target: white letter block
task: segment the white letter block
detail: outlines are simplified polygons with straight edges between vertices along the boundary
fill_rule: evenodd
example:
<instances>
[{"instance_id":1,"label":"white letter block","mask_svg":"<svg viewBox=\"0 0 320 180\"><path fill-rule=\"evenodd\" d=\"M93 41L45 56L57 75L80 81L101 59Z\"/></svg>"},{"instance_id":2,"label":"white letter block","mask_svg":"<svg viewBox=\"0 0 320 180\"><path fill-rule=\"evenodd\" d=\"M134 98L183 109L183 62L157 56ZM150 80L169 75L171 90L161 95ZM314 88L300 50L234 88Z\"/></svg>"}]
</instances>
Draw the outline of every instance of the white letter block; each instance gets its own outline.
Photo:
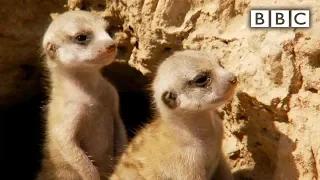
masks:
<instances>
[{"instance_id":1,"label":"white letter block","mask_svg":"<svg viewBox=\"0 0 320 180\"><path fill-rule=\"evenodd\" d=\"M310 11L308 10L292 10L291 13L291 27L310 27Z\"/></svg>"},{"instance_id":2,"label":"white letter block","mask_svg":"<svg viewBox=\"0 0 320 180\"><path fill-rule=\"evenodd\" d=\"M271 10L271 17L270 19L271 23L271 27L290 27L290 17L289 15L290 11L288 10Z\"/></svg>"},{"instance_id":3,"label":"white letter block","mask_svg":"<svg viewBox=\"0 0 320 180\"><path fill-rule=\"evenodd\" d=\"M250 22L251 20L250 25L252 27L269 27L269 11L267 10L251 10L250 13L250 19L251 17Z\"/></svg>"}]
</instances>

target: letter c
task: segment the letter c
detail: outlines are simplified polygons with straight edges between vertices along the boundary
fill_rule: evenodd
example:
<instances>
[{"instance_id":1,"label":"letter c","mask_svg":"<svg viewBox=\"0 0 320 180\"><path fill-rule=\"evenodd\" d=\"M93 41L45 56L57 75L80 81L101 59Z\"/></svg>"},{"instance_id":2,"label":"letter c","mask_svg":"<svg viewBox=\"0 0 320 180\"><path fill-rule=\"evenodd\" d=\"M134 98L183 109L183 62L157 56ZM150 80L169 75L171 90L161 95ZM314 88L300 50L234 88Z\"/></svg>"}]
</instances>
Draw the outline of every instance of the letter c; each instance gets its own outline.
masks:
<instances>
[{"instance_id":1,"label":"letter c","mask_svg":"<svg viewBox=\"0 0 320 180\"><path fill-rule=\"evenodd\" d=\"M306 14L301 12L299 13L298 13L294 16L294 20L297 24L302 25L306 24L306 22L301 22L297 21L297 17L300 15L302 15L306 16Z\"/></svg>"}]
</instances>

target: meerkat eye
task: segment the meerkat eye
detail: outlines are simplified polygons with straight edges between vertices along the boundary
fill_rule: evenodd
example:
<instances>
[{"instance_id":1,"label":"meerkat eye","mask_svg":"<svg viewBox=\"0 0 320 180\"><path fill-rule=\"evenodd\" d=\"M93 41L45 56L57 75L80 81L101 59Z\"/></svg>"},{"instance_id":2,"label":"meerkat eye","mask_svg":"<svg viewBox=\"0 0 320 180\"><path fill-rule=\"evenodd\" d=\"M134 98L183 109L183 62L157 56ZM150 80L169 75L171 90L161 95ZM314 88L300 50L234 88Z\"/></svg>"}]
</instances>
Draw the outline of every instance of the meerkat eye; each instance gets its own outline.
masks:
<instances>
[{"instance_id":1,"label":"meerkat eye","mask_svg":"<svg viewBox=\"0 0 320 180\"><path fill-rule=\"evenodd\" d=\"M83 34L79 35L78 34L75 38L76 42L80 44L83 44L89 40L88 36Z\"/></svg>"},{"instance_id":2,"label":"meerkat eye","mask_svg":"<svg viewBox=\"0 0 320 180\"><path fill-rule=\"evenodd\" d=\"M196 85L198 87L204 87L210 82L210 78L209 78L208 74L201 74L199 75L198 75L192 80L192 84Z\"/></svg>"}]
</instances>

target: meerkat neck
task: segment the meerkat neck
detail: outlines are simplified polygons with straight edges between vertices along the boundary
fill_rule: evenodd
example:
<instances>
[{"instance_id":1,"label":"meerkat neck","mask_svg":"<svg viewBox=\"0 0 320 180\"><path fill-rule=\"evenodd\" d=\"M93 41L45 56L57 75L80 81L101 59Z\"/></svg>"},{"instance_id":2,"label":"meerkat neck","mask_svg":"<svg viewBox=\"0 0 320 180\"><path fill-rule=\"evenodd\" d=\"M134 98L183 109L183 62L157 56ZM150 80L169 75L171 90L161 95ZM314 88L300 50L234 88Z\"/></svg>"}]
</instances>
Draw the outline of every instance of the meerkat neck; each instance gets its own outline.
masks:
<instances>
[{"instance_id":1,"label":"meerkat neck","mask_svg":"<svg viewBox=\"0 0 320 180\"><path fill-rule=\"evenodd\" d=\"M208 132L212 131L213 127L212 124L213 118L215 118L213 109L212 111L208 110L209 111L193 112L186 112L172 113L174 112L166 113L159 113L162 114L162 119L174 127L176 127L182 131L185 131L195 136L204 136Z\"/></svg>"},{"instance_id":2,"label":"meerkat neck","mask_svg":"<svg viewBox=\"0 0 320 180\"><path fill-rule=\"evenodd\" d=\"M93 93L97 91L98 90L102 80L105 80L99 70L74 69L70 70L71 69L53 68L55 69L51 69L51 80L53 88L53 91L57 89L65 93L74 93L77 89L77 91L80 90L84 91L88 93L92 92Z\"/></svg>"}]
</instances>

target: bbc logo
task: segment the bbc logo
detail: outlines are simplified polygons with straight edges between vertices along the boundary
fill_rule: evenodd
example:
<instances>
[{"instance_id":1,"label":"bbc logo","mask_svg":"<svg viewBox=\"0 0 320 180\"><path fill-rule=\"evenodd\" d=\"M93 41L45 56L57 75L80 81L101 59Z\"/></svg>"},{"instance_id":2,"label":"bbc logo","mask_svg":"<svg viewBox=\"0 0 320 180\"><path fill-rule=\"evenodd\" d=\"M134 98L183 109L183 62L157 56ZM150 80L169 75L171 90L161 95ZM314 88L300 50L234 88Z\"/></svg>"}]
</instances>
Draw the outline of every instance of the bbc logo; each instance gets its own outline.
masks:
<instances>
[{"instance_id":1,"label":"bbc logo","mask_svg":"<svg viewBox=\"0 0 320 180\"><path fill-rule=\"evenodd\" d=\"M250 10L250 26L254 28L260 28L258 27L265 28L269 27L274 28L287 28L291 27L298 28L303 28L310 27L310 10L278 10L280 9L274 10L267 10L258 9L254 10Z\"/></svg>"}]
</instances>

